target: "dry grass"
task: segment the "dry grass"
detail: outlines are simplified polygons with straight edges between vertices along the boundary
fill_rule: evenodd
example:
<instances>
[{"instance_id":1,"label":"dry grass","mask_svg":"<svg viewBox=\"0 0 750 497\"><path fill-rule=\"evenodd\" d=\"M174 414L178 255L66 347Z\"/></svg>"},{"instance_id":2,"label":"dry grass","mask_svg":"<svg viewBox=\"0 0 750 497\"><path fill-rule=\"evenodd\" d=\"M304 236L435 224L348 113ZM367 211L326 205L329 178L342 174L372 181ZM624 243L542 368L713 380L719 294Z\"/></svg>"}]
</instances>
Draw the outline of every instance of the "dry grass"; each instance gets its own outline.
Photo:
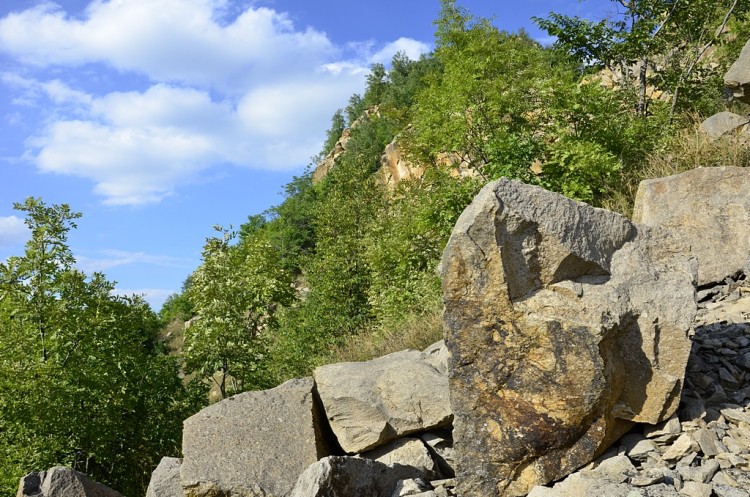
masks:
<instances>
[{"instance_id":1,"label":"dry grass","mask_svg":"<svg viewBox=\"0 0 750 497\"><path fill-rule=\"evenodd\" d=\"M326 362L330 363L364 361L406 349L422 350L443 338L443 333L441 317L442 311L441 307L436 307L430 313L410 316L398 325L369 332L364 332L350 338L342 345L333 349Z\"/></svg>"},{"instance_id":2,"label":"dry grass","mask_svg":"<svg viewBox=\"0 0 750 497\"><path fill-rule=\"evenodd\" d=\"M726 166L745 167L750 166L750 134L725 136L718 139L711 139L699 130L697 124L691 128L681 131L661 150L651 155L642 167L626 176L620 188L611 191L602 203L603 207L630 217L639 183L644 180L669 176L700 167L717 167Z\"/></svg>"}]
</instances>

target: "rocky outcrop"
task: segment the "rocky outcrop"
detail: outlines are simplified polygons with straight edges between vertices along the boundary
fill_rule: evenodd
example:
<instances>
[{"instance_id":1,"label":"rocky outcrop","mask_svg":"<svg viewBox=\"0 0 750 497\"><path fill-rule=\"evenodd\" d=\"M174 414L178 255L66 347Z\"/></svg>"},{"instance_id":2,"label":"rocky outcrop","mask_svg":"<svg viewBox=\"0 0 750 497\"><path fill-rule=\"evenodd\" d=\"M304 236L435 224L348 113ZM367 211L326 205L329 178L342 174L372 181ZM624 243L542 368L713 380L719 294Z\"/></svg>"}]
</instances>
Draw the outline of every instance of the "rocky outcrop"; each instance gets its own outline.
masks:
<instances>
[{"instance_id":1,"label":"rocky outcrop","mask_svg":"<svg viewBox=\"0 0 750 497\"><path fill-rule=\"evenodd\" d=\"M349 128L344 129L341 135L332 149L320 163L318 163L312 174L312 179L313 183L317 183L321 181L335 165L336 161L345 151L348 143L351 138L353 131L365 120L375 116L380 116L380 110L378 106L373 107L365 110L363 114L351 124Z\"/></svg>"},{"instance_id":2,"label":"rocky outcrop","mask_svg":"<svg viewBox=\"0 0 750 497\"><path fill-rule=\"evenodd\" d=\"M102 484L95 482L85 475L66 467L57 466L45 471L31 473L22 478L20 482L17 497L123 497L120 493Z\"/></svg>"},{"instance_id":3,"label":"rocky outcrop","mask_svg":"<svg viewBox=\"0 0 750 497\"><path fill-rule=\"evenodd\" d=\"M741 116L737 114L725 111L726 112L720 112L710 117L702 122L699 130L711 138L715 139L727 134L746 130L749 122L750 124L750 118L746 116Z\"/></svg>"},{"instance_id":4,"label":"rocky outcrop","mask_svg":"<svg viewBox=\"0 0 750 497\"><path fill-rule=\"evenodd\" d=\"M750 104L750 39L743 48L739 57L730 68L724 77L725 85L732 93L735 99Z\"/></svg>"},{"instance_id":5,"label":"rocky outcrop","mask_svg":"<svg viewBox=\"0 0 750 497\"><path fill-rule=\"evenodd\" d=\"M330 453L323 433L312 378L289 381L271 390L242 393L205 408L184 422L183 441L183 461L181 471L181 483L186 497L223 497L235 495L265 497L278 497L286 495L294 486L298 476L311 464Z\"/></svg>"},{"instance_id":6,"label":"rocky outcrop","mask_svg":"<svg viewBox=\"0 0 750 497\"><path fill-rule=\"evenodd\" d=\"M633 221L647 225L664 227L678 233L689 242L691 252L698 260L698 284L702 285L723 280L727 276L734 275L742 270L750 252L750 230L747 223L750 218L750 168L721 167L717 168L699 168L674 176L644 181L640 184L635 201Z\"/></svg>"},{"instance_id":7,"label":"rocky outcrop","mask_svg":"<svg viewBox=\"0 0 750 497\"><path fill-rule=\"evenodd\" d=\"M695 312L694 293L695 261L684 256L688 247L666 231L637 226L617 214L578 203L542 189L503 179L486 186L460 217L444 253L442 264L446 341L452 356L450 379L451 401L455 416L454 432L458 494L465 497L524 496L533 486L558 479L592 460L637 422L659 423L677 410L689 348L688 336Z\"/></svg>"},{"instance_id":8,"label":"rocky outcrop","mask_svg":"<svg viewBox=\"0 0 750 497\"><path fill-rule=\"evenodd\" d=\"M418 179L422 177L425 171L424 167L413 164L407 160L397 139L395 139L387 145L381 158L381 167L377 173L377 176L382 183L389 187L393 187L401 181Z\"/></svg>"},{"instance_id":9,"label":"rocky outcrop","mask_svg":"<svg viewBox=\"0 0 750 497\"><path fill-rule=\"evenodd\" d=\"M438 369L445 369L439 364L446 359L438 354L410 350L395 353L367 362L334 364L317 368L314 372L314 377L327 419L343 450L350 453L358 453L366 451L408 434L450 425L452 418L449 400L447 376Z\"/></svg>"},{"instance_id":10,"label":"rocky outcrop","mask_svg":"<svg viewBox=\"0 0 750 497\"><path fill-rule=\"evenodd\" d=\"M180 471L182 460L178 458L164 457L152 474L149 485L147 489L146 497L183 497L183 491L180 480Z\"/></svg>"}]
</instances>

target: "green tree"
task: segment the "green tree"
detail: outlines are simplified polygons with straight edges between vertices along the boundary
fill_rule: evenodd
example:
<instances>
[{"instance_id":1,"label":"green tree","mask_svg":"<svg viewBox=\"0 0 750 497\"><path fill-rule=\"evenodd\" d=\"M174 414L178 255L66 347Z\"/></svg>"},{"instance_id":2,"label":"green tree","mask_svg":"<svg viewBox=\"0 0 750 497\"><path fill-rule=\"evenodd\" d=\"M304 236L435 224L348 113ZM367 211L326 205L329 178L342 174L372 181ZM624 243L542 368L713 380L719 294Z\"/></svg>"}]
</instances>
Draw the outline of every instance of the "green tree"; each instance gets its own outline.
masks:
<instances>
[{"instance_id":1,"label":"green tree","mask_svg":"<svg viewBox=\"0 0 750 497\"><path fill-rule=\"evenodd\" d=\"M748 13L750 4L737 0L611 0L617 9L617 14L610 18L596 22L581 18L552 13L547 19L536 19L537 24L556 38L556 46L570 52L582 63L599 67L607 67L621 76L627 86L634 82L638 92L637 112L644 117L649 112L648 85L668 92L671 96L671 115L677 110L682 92L693 90L693 96L701 88L712 90L721 84L717 76L724 67L704 58L711 48L723 42L724 27L734 17ZM707 82L713 78L713 85Z\"/></svg>"},{"instance_id":2,"label":"green tree","mask_svg":"<svg viewBox=\"0 0 750 497\"><path fill-rule=\"evenodd\" d=\"M293 294L289 274L284 268L279 254L264 237L247 235L238 246L232 244L238 234L216 226L221 236L208 238L203 249L202 264L192 275L188 295L198 318L186 331L183 351L186 373L196 374L199 381L209 379L216 383L223 399L229 393L257 387L268 386L264 375L266 338L263 332L274 322L277 306L288 304Z\"/></svg>"},{"instance_id":3,"label":"green tree","mask_svg":"<svg viewBox=\"0 0 750 497\"><path fill-rule=\"evenodd\" d=\"M67 244L67 236L80 216L66 205L47 206L41 199L30 198L15 208L26 213L26 223L32 233L23 256L11 257L0 265L0 483L7 494L14 492L19 478L25 473L59 464L71 466L128 494L135 495L144 491L151 472L163 454L177 454L180 436L182 391L175 361L162 354L155 339L158 323L156 316L141 298L112 296L114 285L98 273L89 278L74 267L74 257Z\"/></svg>"}]
</instances>

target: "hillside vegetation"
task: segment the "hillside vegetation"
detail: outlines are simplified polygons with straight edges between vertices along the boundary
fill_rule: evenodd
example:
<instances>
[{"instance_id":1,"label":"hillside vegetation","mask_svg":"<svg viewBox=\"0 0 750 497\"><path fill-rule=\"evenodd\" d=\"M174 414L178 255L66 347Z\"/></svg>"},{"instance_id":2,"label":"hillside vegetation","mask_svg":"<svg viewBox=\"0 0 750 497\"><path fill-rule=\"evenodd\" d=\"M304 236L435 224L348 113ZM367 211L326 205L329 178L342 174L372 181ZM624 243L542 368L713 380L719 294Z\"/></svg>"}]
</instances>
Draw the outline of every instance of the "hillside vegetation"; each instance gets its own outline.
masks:
<instances>
[{"instance_id":1,"label":"hillside vegetation","mask_svg":"<svg viewBox=\"0 0 750 497\"><path fill-rule=\"evenodd\" d=\"M525 34L499 31L488 19L476 19L453 1L443 0L432 53L414 61L398 53L389 66L373 65L364 94L351 96L348 106L334 114L324 147L306 172L285 186L285 201L261 214L252 214L238 230L219 228L203 247L202 264L187 278L181 292L170 297L157 317L141 299L110 296L112 285L101 274L87 276L76 270L65 237L79 215L66 206L47 206L37 198L18 205L34 234L23 255L0 264L0 484L4 495L14 495L20 475L57 464L69 465L129 495L144 494L149 475L161 455L178 455L182 420L206 402L209 387L221 398L245 390L271 387L327 362L364 359L406 347L420 348L441 338L441 302L437 264L457 217L486 182L505 175L627 214L639 180L698 166L748 165L750 152L731 138L711 143L696 132L695 122L717 111L731 109L747 114L748 109L724 99L722 76L750 35L750 4L733 0L613 2L614 18L597 23L555 14L536 22L559 40L547 48ZM378 173L384 148L396 138L407 160L425 170L415 178L389 185ZM334 149L347 127L351 138L326 174L313 182L313 168ZM170 354L161 339L166 333L185 341ZM448 156L464 162L462 175ZM190 320L184 331L177 323Z\"/></svg>"}]
</instances>

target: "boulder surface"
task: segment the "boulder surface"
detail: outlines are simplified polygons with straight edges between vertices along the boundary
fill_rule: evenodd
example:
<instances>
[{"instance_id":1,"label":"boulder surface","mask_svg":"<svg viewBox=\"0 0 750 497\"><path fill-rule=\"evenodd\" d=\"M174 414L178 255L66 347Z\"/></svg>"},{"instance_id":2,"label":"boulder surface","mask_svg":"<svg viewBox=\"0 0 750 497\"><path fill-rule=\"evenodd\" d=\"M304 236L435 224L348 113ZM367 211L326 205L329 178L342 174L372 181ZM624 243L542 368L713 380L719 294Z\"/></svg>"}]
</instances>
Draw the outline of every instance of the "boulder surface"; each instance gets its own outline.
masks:
<instances>
[{"instance_id":1,"label":"boulder surface","mask_svg":"<svg viewBox=\"0 0 750 497\"><path fill-rule=\"evenodd\" d=\"M123 497L120 493L100 483L93 481L87 476L70 468L58 466L45 471L30 473L20 480L17 497Z\"/></svg>"},{"instance_id":2,"label":"boulder surface","mask_svg":"<svg viewBox=\"0 0 750 497\"><path fill-rule=\"evenodd\" d=\"M309 465L328 455L328 447L319 423L320 418L313 391L315 386L311 377L289 381L273 389L239 394L207 407L185 421L183 435L183 461L181 471L181 483L186 497L225 497L229 495L241 495L245 497L278 497L286 495L294 486L297 478Z\"/></svg>"},{"instance_id":3,"label":"boulder surface","mask_svg":"<svg viewBox=\"0 0 750 497\"><path fill-rule=\"evenodd\" d=\"M452 420L448 390L448 380L442 364L447 355L440 352L440 348L430 347L424 352L409 350L393 353L370 361L353 363L338 363L317 368L314 372L315 382L328 419L342 449L350 453L359 453L371 449L408 434L433 428L448 426Z\"/></svg>"},{"instance_id":4,"label":"boulder surface","mask_svg":"<svg viewBox=\"0 0 750 497\"><path fill-rule=\"evenodd\" d=\"M691 252L698 260L698 284L703 285L720 281L743 270L750 248L750 168L728 167L694 169L677 175L641 182L636 196L633 219L636 223L667 228L676 232L689 243Z\"/></svg>"},{"instance_id":5,"label":"boulder surface","mask_svg":"<svg viewBox=\"0 0 750 497\"><path fill-rule=\"evenodd\" d=\"M461 216L443 254L442 267L446 343L451 353L450 391L454 416L454 442L458 495L466 497L525 496L533 486L561 478L592 460L637 422L656 423L669 418L677 409L690 348L689 335L696 309L694 298L695 260L683 255L688 248L668 231L636 226L620 215L579 203L536 187L504 179L486 185Z\"/></svg>"},{"instance_id":6,"label":"boulder surface","mask_svg":"<svg viewBox=\"0 0 750 497\"><path fill-rule=\"evenodd\" d=\"M183 497L183 492L180 480L180 471L182 460L178 458L164 457L152 474L147 490L146 497Z\"/></svg>"},{"instance_id":7,"label":"boulder surface","mask_svg":"<svg viewBox=\"0 0 750 497\"><path fill-rule=\"evenodd\" d=\"M700 130L711 138L718 138L728 133L733 132L746 125L750 122L750 118L730 112L724 111L713 115L702 122L700 126Z\"/></svg>"}]
</instances>

